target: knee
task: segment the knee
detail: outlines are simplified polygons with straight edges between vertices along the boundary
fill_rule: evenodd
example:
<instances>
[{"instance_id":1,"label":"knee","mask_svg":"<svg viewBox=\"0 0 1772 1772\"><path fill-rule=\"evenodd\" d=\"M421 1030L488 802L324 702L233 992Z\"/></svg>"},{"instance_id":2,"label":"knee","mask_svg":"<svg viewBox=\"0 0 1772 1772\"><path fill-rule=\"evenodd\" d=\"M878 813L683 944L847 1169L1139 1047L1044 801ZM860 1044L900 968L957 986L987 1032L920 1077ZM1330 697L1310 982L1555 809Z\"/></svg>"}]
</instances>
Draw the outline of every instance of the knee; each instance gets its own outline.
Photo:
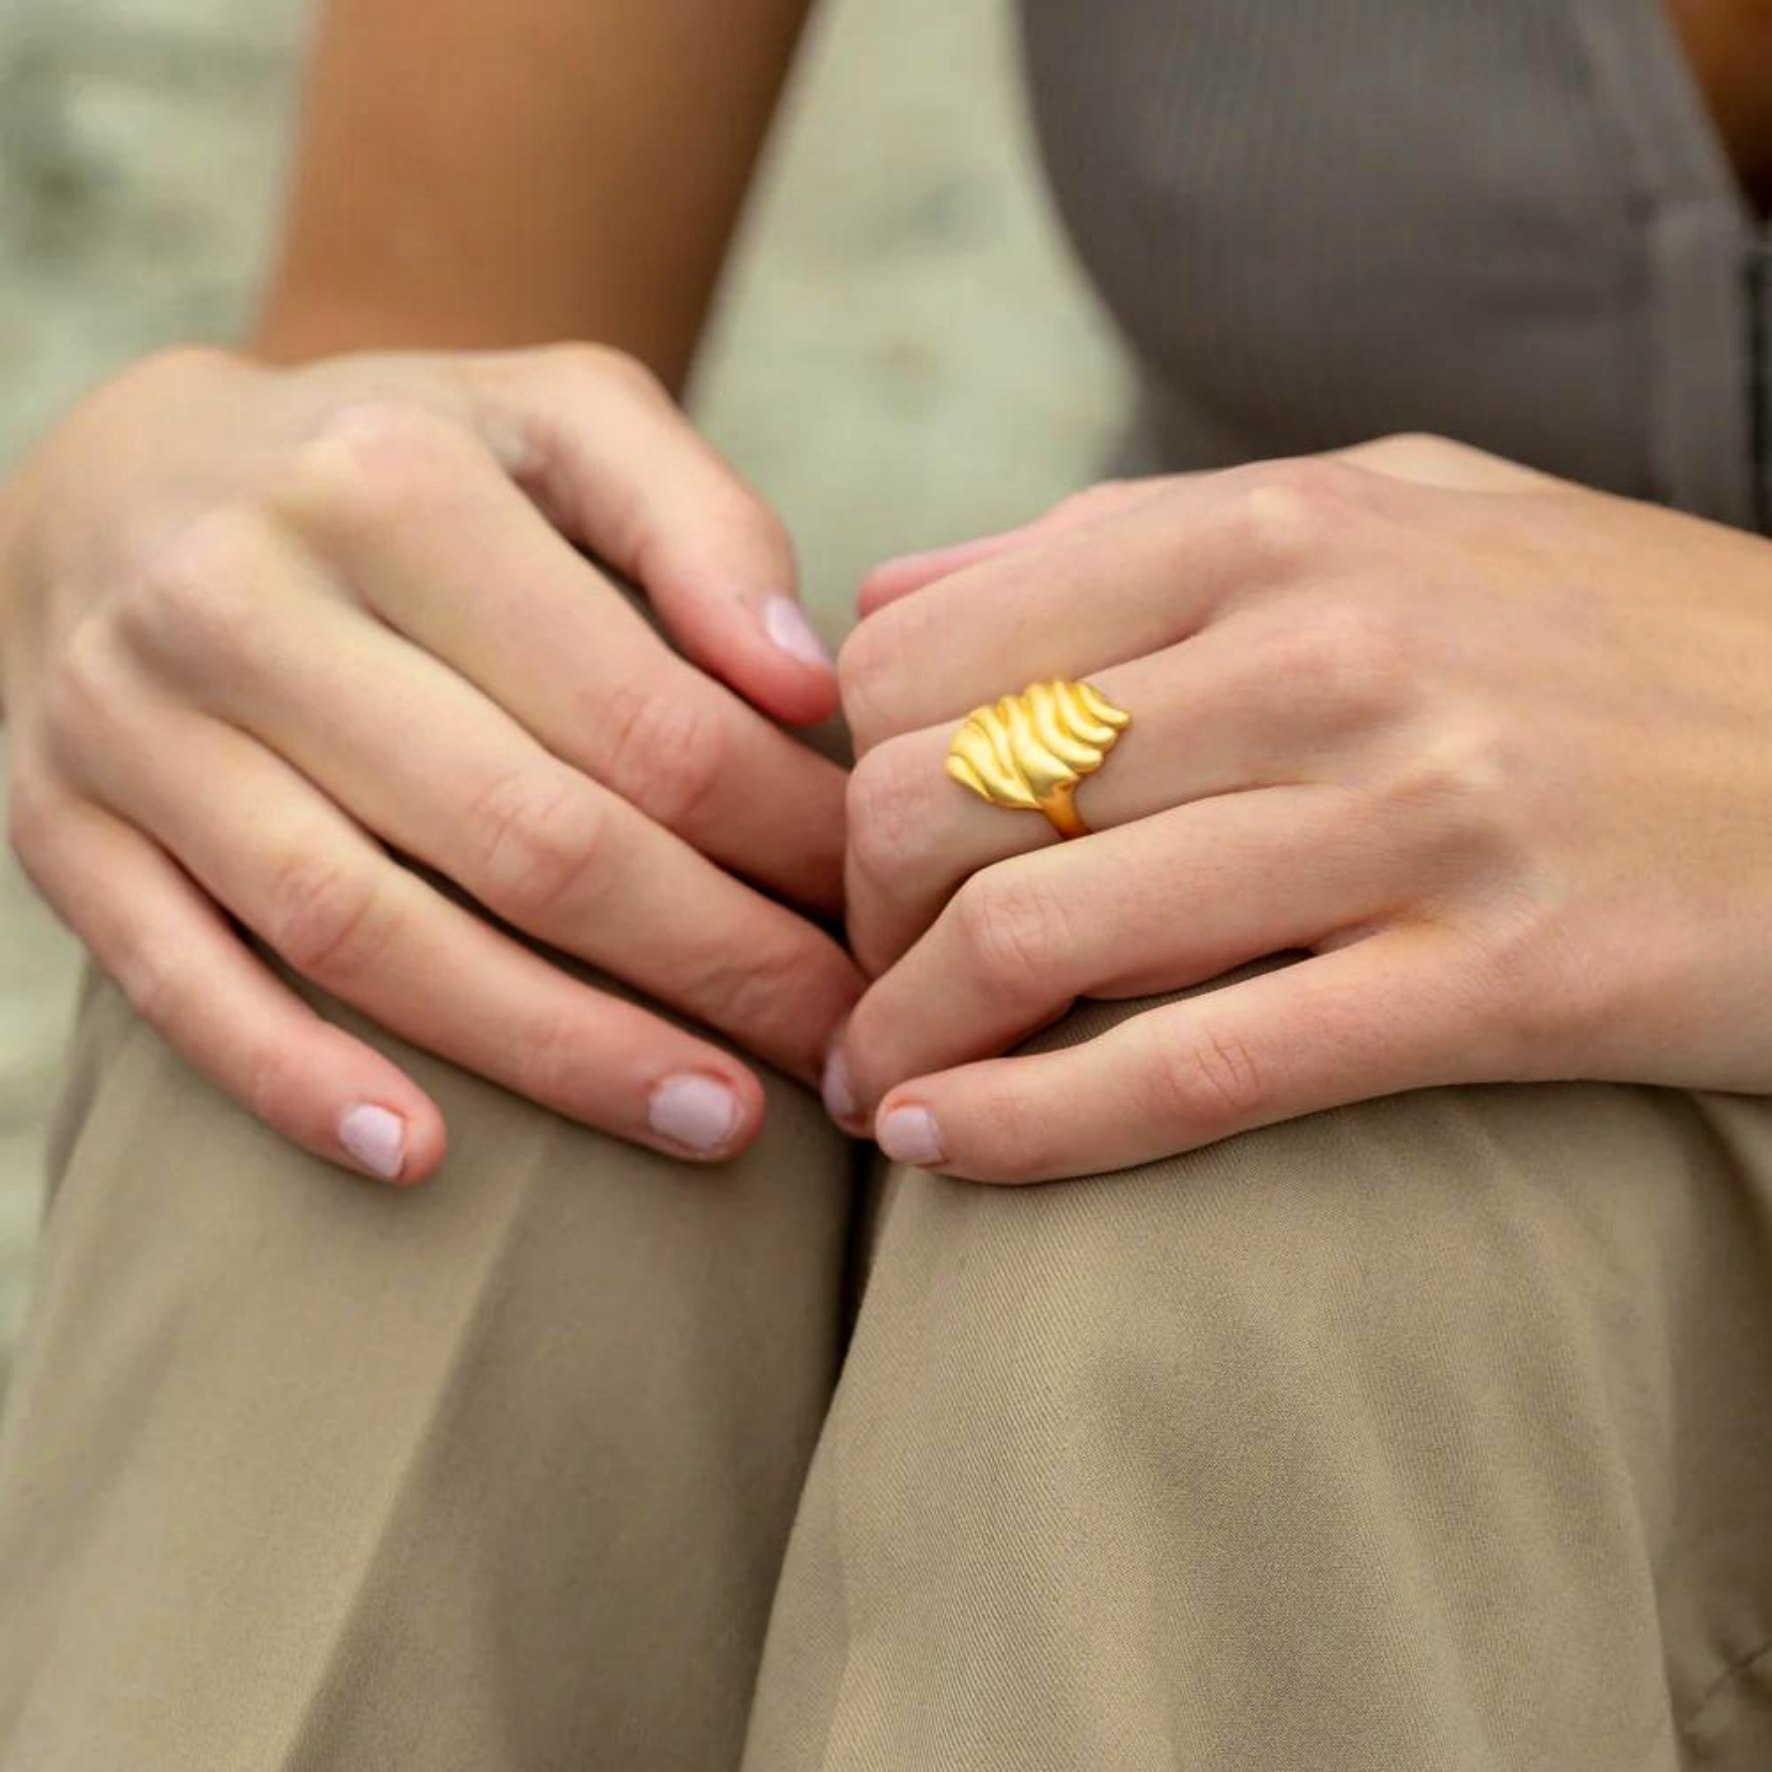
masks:
<instances>
[{"instance_id":1,"label":"knee","mask_svg":"<svg viewBox=\"0 0 1772 1772\"><path fill-rule=\"evenodd\" d=\"M943 1362L971 1361L986 1373L977 1404L990 1411L1042 1413L1055 1432L1094 1422L1105 1445L1145 1442L1160 1456L1225 1434L1246 1445L1253 1430L1292 1440L1307 1422L1387 1433L1410 1411L1455 1425L1482 1414L1518 1415L1522 1433L1545 1390L1570 1393L1572 1375L1593 1366L1593 1286L1616 1284L1619 1265L1640 1264L1648 1297L1659 1252L1655 1200L1679 1154L1652 1092L1576 1084L1434 1090L1387 1098L1265 1129L1113 1177L1028 1190L998 1190L907 1176L888 1208L874 1274L886 1311L908 1280L920 1298Z\"/></svg>"}]
</instances>

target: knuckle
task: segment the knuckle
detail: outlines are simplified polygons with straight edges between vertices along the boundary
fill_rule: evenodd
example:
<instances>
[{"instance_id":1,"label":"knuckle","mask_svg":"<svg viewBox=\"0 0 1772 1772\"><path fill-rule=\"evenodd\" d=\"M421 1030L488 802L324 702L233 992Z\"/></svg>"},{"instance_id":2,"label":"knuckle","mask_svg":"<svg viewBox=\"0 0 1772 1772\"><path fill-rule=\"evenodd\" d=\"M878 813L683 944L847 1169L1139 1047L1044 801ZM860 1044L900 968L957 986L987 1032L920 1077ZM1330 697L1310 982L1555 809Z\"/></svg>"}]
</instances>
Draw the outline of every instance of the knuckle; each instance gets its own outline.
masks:
<instances>
[{"instance_id":1,"label":"knuckle","mask_svg":"<svg viewBox=\"0 0 1772 1772\"><path fill-rule=\"evenodd\" d=\"M1339 596L1313 601L1284 645L1283 678L1290 692L1306 694L1327 713L1356 721L1371 721L1391 714L1410 702L1419 672L1416 641L1409 618L1403 612L1370 597Z\"/></svg>"},{"instance_id":2,"label":"knuckle","mask_svg":"<svg viewBox=\"0 0 1772 1772\"><path fill-rule=\"evenodd\" d=\"M733 480L724 511L710 514L710 527L743 542L752 554L779 583L792 585L797 577L796 547L783 518L763 497L741 482Z\"/></svg>"},{"instance_id":3,"label":"knuckle","mask_svg":"<svg viewBox=\"0 0 1772 1772\"><path fill-rule=\"evenodd\" d=\"M41 686L37 710L44 757L71 779L86 780L95 766L129 754L140 742L136 730L137 704L132 677L123 660L117 634L106 614L97 610L81 618L63 639L52 668Z\"/></svg>"},{"instance_id":4,"label":"knuckle","mask_svg":"<svg viewBox=\"0 0 1772 1772\"><path fill-rule=\"evenodd\" d=\"M594 718L602 736L599 773L614 790L669 828L682 829L704 812L726 778L729 747L726 724L702 696L669 684L626 684L601 699Z\"/></svg>"},{"instance_id":5,"label":"knuckle","mask_svg":"<svg viewBox=\"0 0 1772 1772\"><path fill-rule=\"evenodd\" d=\"M1394 433L1348 452L1349 460L1387 479L1452 490L1520 489L1544 478L1535 472L1454 439L1425 432Z\"/></svg>"},{"instance_id":6,"label":"knuckle","mask_svg":"<svg viewBox=\"0 0 1772 1772\"><path fill-rule=\"evenodd\" d=\"M387 947L394 914L386 892L367 870L294 853L275 861L266 882L264 919L259 933L296 972L332 989L361 975Z\"/></svg>"},{"instance_id":7,"label":"knuckle","mask_svg":"<svg viewBox=\"0 0 1772 1772\"><path fill-rule=\"evenodd\" d=\"M320 515L331 522L372 528L413 519L436 501L439 486L448 482L462 461L466 435L452 421L418 403L383 396L347 402L328 412L288 465L286 483L274 501L298 518Z\"/></svg>"},{"instance_id":8,"label":"knuckle","mask_svg":"<svg viewBox=\"0 0 1772 1772\"><path fill-rule=\"evenodd\" d=\"M929 785L910 753L912 748L901 741L886 740L862 757L852 770L847 785L846 823L850 860L863 876L881 886L901 886L924 873L932 824Z\"/></svg>"},{"instance_id":9,"label":"knuckle","mask_svg":"<svg viewBox=\"0 0 1772 1772\"><path fill-rule=\"evenodd\" d=\"M830 969L808 951L810 943L766 941L744 951L724 950L705 957L694 985L693 995L698 1015L724 1031L768 1039L772 1044L811 1047L817 1030L810 1026L809 1012L821 997L833 996L827 981Z\"/></svg>"},{"instance_id":10,"label":"knuckle","mask_svg":"<svg viewBox=\"0 0 1772 1772\"><path fill-rule=\"evenodd\" d=\"M964 948L978 972L996 992L1025 994L1070 944L1070 914L1055 893L1025 872L999 867L972 876L954 896L953 911Z\"/></svg>"},{"instance_id":11,"label":"knuckle","mask_svg":"<svg viewBox=\"0 0 1772 1772\"><path fill-rule=\"evenodd\" d=\"M255 631L252 585L263 575L268 539L256 515L244 507L220 506L196 516L145 546L117 608L119 631L134 651L158 659L172 655L197 660L237 660L249 652Z\"/></svg>"},{"instance_id":12,"label":"knuckle","mask_svg":"<svg viewBox=\"0 0 1772 1772\"><path fill-rule=\"evenodd\" d=\"M546 773L525 771L501 777L475 798L468 810L468 827L476 833L473 889L494 912L526 927L544 919L572 892L581 891L597 876L602 852L600 821L587 795L566 779Z\"/></svg>"},{"instance_id":13,"label":"knuckle","mask_svg":"<svg viewBox=\"0 0 1772 1772\"><path fill-rule=\"evenodd\" d=\"M241 1059L240 1099L245 1107L259 1119L274 1127L285 1127L298 1118L298 1108L312 1087L304 1068L305 1053L274 1040L258 1040Z\"/></svg>"},{"instance_id":14,"label":"knuckle","mask_svg":"<svg viewBox=\"0 0 1772 1772\"><path fill-rule=\"evenodd\" d=\"M881 630L886 611L881 611L856 627L840 646L837 661L840 700L846 716L859 741L868 742L877 723L877 686L882 669L881 650Z\"/></svg>"},{"instance_id":15,"label":"knuckle","mask_svg":"<svg viewBox=\"0 0 1772 1772\"><path fill-rule=\"evenodd\" d=\"M1389 433L1375 440L1364 453L1373 461L1391 467L1426 470L1462 468L1481 453L1439 434L1420 430Z\"/></svg>"},{"instance_id":16,"label":"knuckle","mask_svg":"<svg viewBox=\"0 0 1772 1772\"><path fill-rule=\"evenodd\" d=\"M585 1096L587 1069L586 1009L591 999L587 991L586 1001L577 1008L555 1007L536 1014L523 1029L522 1037L512 1045L509 1059L511 1087L532 1101L569 1110Z\"/></svg>"},{"instance_id":17,"label":"knuckle","mask_svg":"<svg viewBox=\"0 0 1772 1772\"><path fill-rule=\"evenodd\" d=\"M757 582L793 585L797 571L794 545L782 519L692 432L685 421L683 443L708 471L699 476L694 499L694 538L697 551L705 558L744 559ZM630 495L618 529L626 540L620 544L634 579L650 587L695 580L683 577L687 568L686 537L679 515L646 498Z\"/></svg>"},{"instance_id":18,"label":"knuckle","mask_svg":"<svg viewBox=\"0 0 1772 1772\"><path fill-rule=\"evenodd\" d=\"M1268 1098L1268 1083L1246 1042L1237 1035L1208 1021L1198 1025L1183 1039L1153 1039L1150 1063L1143 1071L1144 1107L1162 1123L1202 1131L1234 1128L1251 1122L1260 1114Z\"/></svg>"},{"instance_id":19,"label":"knuckle","mask_svg":"<svg viewBox=\"0 0 1772 1772\"><path fill-rule=\"evenodd\" d=\"M1437 823L1462 841L1480 833L1499 839L1509 830L1509 812L1520 803L1510 787L1521 775L1513 741L1498 721L1475 710L1437 713L1431 727L1397 764L1383 787L1388 811L1413 817L1437 813Z\"/></svg>"},{"instance_id":20,"label":"knuckle","mask_svg":"<svg viewBox=\"0 0 1772 1772\"><path fill-rule=\"evenodd\" d=\"M63 637L46 682L43 709L49 732L58 737L85 730L95 722L103 723L108 712L114 709L120 668L116 635L104 613L93 612L81 616Z\"/></svg>"},{"instance_id":21,"label":"knuckle","mask_svg":"<svg viewBox=\"0 0 1772 1772\"><path fill-rule=\"evenodd\" d=\"M1460 1058L1470 1076L1521 1080L1566 1078L1567 1054L1573 1049L1591 1049L1595 1029L1635 1029L1656 1017L1691 1015L1696 1026L1708 1015L1704 989L1706 957L1696 951L1702 938L1685 929L1673 929L1646 967L1640 951L1616 950L1617 965L1595 964L1591 921L1566 905L1519 908L1510 924L1479 944L1480 965L1470 966L1463 980Z\"/></svg>"},{"instance_id":22,"label":"knuckle","mask_svg":"<svg viewBox=\"0 0 1772 1772\"><path fill-rule=\"evenodd\" d=\"M1316 558L1335 542L1358 507L1361 475L1351 464L1322 457L1300 457L1234 471L1237 497L1236 516L1245 541L1260 557L1279 563Z\"/></svg>"},{"instance_id":23,"label":"knuckle","mask_svg":"<svg viewBox=\"0 0 1772 1772\"><path fill-rule=\"evenodd\" d=\"M557 372L597 383L606 388L613 386L644 400L671 403L671 396L663 381L653 369L638 357L617 347L595 342L574 341L543 348L543 353Z\"/></svg>"},{"instance_id":24,"label":"knuckle","mask_svg":"<svg viewBox=\"0 0 1772 1772\"><path fill-rule=\"evenodd\" d=\"M1002 1180L1015 1181L1055 1174L1063 1167L1059 1142L1053 1135L1048 1116L1018 1088L996 1084L981 1092L973 1105L979 1150L987 1155L992 1174Z\"/></svg>"},{"instance_id":25,"label":"knuckle","mask_svg":"<svg viewBox=\"0 0 1772 1772\"><path fill-rule=\"evenodd\" d=\"M918 650L923 638L938 644L940 637L927 633L929 624L923 612L927 599L914 596L895 602L872 614L853 631L838 653L838 674L841 702L861 750L870 750L880 740L898 731L902 723L898 690L919 657L930 656Z\"/></svg>"},{"instance_id":26,"label":"knuckle","mask_svg":"<svg viewBox=\"0 0 1772 1772\"><path fill-rule=\"evenodd\" d=\"M106 957L105 969L125 999L141 1019L164 1033L173 1033L181 1019L181 1008L188 999L188 968L183 967L159 944L137 941Z\"/></svg>"}]
</instances>

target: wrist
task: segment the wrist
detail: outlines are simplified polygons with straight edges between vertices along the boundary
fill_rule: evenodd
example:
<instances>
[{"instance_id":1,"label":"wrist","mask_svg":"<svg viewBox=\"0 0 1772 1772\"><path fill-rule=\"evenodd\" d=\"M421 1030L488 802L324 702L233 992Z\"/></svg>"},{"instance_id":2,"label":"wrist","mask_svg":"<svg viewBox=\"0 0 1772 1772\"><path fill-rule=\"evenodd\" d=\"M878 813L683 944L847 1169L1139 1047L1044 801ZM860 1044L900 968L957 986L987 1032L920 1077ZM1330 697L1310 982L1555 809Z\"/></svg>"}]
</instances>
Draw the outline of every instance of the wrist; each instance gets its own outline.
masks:
<instances>
[{"instance_id":1,"label":"wrist","mask_svg":"<svg viewBox=\"0 0 1772 1772\"><path fill-rule=\"evenodd\" d=\"M578 299L570 289L513 287L486 294L440 287L420 293L390 288L353 288L348 277L320 278L310 274L273 279L241 347L248 359L267 367L293 366L331 357L364 352L423 352L444 353L521 350L571 342L593 342L627 352L649 367L679 399L686 382L696 340L693 331L662 338L618 308Z\"/></svg>"}]
</instances>

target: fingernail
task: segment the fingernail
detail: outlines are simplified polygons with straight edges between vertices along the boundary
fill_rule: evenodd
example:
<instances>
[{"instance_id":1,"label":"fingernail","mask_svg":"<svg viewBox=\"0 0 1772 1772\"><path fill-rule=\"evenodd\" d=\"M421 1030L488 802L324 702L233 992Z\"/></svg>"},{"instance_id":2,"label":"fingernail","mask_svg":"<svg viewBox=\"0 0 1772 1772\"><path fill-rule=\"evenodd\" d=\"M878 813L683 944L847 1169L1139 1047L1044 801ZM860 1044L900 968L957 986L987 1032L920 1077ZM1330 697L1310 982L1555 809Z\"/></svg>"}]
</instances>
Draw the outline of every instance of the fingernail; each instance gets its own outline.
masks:
<instances>
[{"instance_id":1,"label":"fingernail","mask_svg":"<svg viewBox=\"0 0 1772 1772\"><path fill-rule=\"evenodd\" d=\"M727 1145L737 1130L743 1113L737 1096L727 1085L711 1076L684 1074L668 1078L653 1091L648 1108L648 1123L654 1133L700 1155L713 1154Z\"/></svg>"},{"instance_id":2,"label":"fingernail","mask_svg":"<svg viewBox=\"0 0 1772 1772\"><path fill-rule=\"evenodd\" d=\"M789 598L777 597L770 600L763 606L762 619L766 633L776 647L797 660L826 670L834 668L834 662L824 643L797 602Z\"/></svg>"},{"instance_id":3,"label":"fingernail","mask_svg":"<svg viewBox=\"0 0 1772 1772\"><path fill-rule=\"evenodd\" d=\"M370 1172L389 1180L398 1179L402 1171L406 1152L407 1125L400 1117L386 1109L370 1104L360 1104L349 1109L341 1118L338 1129L339 1142L347 1153Z\"/></svg>"},{"instance_id":4,"label":"fingernail","mask_svg":"<svg viewBox=\"0 0 1772 1772\"><path fill-rule=\"evenodd\" d=\"M849 1129L853 1127L859 1108L848 1063L840 1051L833 1051L827 1060L822 1077L822 1098L828 1113L832 1119Z\"/></svg>"},{"instance_id":5,"label":"fingernail","mask_svg":"<svg viewBox=\"0 0 1772 1772\"><path fill-rule=\"evenodd\" d=\"M934 1117L927 1109L919 1106L900 1106L883 1115L876 1130L877 1143L886 1156L893 1161L926 1168L938 1166L946 1159Z\"/></svg>"}]
</instances>

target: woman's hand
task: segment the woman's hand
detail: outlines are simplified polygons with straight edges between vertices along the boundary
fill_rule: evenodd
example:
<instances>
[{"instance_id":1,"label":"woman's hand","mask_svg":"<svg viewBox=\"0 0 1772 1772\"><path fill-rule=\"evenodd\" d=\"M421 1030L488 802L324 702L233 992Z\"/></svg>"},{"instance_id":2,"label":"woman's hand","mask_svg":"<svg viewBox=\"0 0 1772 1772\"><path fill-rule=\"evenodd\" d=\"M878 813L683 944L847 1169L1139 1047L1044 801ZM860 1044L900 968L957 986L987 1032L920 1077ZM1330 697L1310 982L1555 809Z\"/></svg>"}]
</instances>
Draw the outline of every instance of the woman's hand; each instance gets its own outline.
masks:
<instances>
[{"instance_id":1,"label":"woman's hand","mask_svg":"<svg viewBox=\"0 0 1772 1772\"><path fill-rule=\"evenodd\" d=\"M444 1135L437 1109L393 1063L314 1013L238 940L231 917L299 973L405 1038L575 1118L677 1154L718 1159L749 1142L763 1110L758 1080L723 1050L625 1000L589 988L389 856L413 857L531 938L582 957L795 1075L811 1077L860 983L834 941L778 900L829 913L840 903L843 775L766 719L819 720L835 706L835 676L794 600L792 555L777 522L701 440L646 372L610 351L562 348L484 357L359 357L277 372L213 353L170 353L115 380L64 423L0 495L1 686L11 729L11 838L38 888L167 1041L268 1123L313 1151L390 1179L419 1180L440 1161ZM574 542L640 584L685 657L676 656Z\"/></svg>"},{"instance_id":2,"label":"woman's hand","mask_svg":"<svg viewBox=\"0 0 1772 1772\"><path fill-rule=\"evenodd\" d=\"M1099 490L1024 532L881 569L840 670L862 758L850 783L849 907L856 951L875 974L827 1072L826 1097L845 1122L869 1120L889 1154L967 1178L1029 1181L1109 1170L1341 1103L1442 1083L1580 1077L1754 1092L1772 1090L1772 545L1742 533L1551 480L1433 439L1403 439L1329 458ZM1047 677L1087 677L1135 721L1076 802L1095 835L1060 843L1041 816L988 806L943 775L947 740L970 708ZM1092 1041L1047 1055L999 1056L1082 998L1137 998L1207 981L1244 962L1298 951L1308 957L1134 1016Z\"/></svg>"}]
</instances>

